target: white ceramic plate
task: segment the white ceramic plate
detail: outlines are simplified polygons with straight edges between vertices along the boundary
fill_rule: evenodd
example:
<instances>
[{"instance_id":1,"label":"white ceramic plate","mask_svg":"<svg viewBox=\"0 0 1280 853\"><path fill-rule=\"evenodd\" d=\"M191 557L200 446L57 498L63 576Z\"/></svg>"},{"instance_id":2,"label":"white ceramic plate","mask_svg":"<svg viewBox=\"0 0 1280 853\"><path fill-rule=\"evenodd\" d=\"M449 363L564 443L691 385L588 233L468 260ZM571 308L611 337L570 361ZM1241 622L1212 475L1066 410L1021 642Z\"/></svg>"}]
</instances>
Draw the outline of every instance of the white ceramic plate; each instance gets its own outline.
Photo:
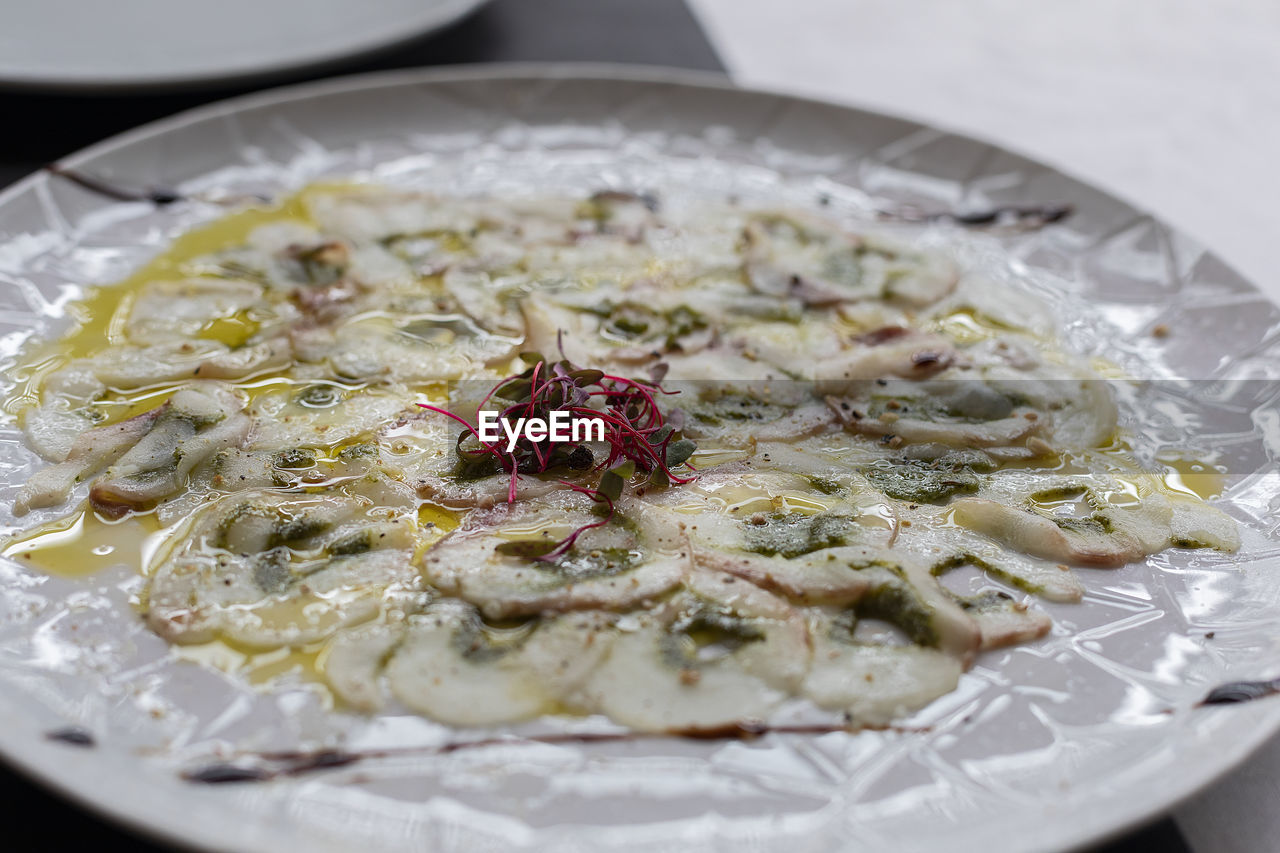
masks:
<instances>
[{"instance_id":1,"label":"white ceramic plate","mask_svg":"<svg viewBox=\"0 0 1280 853\"><path fill-rule=\"evenodd\" d=\"M298 683L258 693L229 676L178 660L139 623L127 600L141 580L127 565L80 581L52 578L0 562L0 748L11 759L94 809L193 846L254 851L379 849L733 850L1047 850L1080 845L1149 818L1233 766L1280 725L1280 700L1225 708L1194 707L1211 687L1230 679L1269 676L1280 657L1280 554L1268 516L1277 487L1274 381L1231 384L1156 383L1138 399L1154 416L1151 438L1181 441L1186 426L1160 417L1161 395L1186 389L1210 410L1198 432L1234 466L1224 507L1245 527L1246 546L1238 556L1174 551L1122 570L1082 572L1089 594L1080 605L1047 605L1057 627L1040 642L984 656L956 690L910 720L925 732L767 736L751 742L508 743L433 755L431 746L480 736L397 715L372 719L328 713L317 693ZM606 186L808 205L823 197L831 214L866 219L878 208L978 209L1007 204L1070 203L1076 215L1054 228L1003 235L942 230L991 274L1018 278L1055 307L1076 347L1106 354L1140 376L1275 378L1280 310L1196 244L1113 197L992 145L880 115L741 89L695 74L566 67L501 67L388 74L301 86L210 106L126 134L68 159L65 165L133 187L173 186L194 200L165 207L112 201L46 174L31 176L0 195L0 351L8 359L27 335L56 335L79 284L116 281L181 230L224 213L226 200L247 193L278 194L324 176L345 176L452 192L588 191ZM212 786L182 781L180 772L238 752L317 747L392 749L393 754L275 781ZM5 526L15 487L38 463L8 424L0 434L0 522ZM43 736L69 723L91 730L98 746L83 749ZM600 720L582 720L569 728L599 731ZM1148 333L1161 322L1174 333L1158 340ZM544 721L521 732L564 729Z\"/></svg>"},{"instance_id":2,"label":"white ceramic plate","mask_svg":"<svg viewBox=\"0 0 1280 853\"><path fill-rule=\"evenodd\" d=\"M111 0L97 3L80 0L40 0L5 4L0 27L0 85L64 89L127 89L242 80L314 66L374 51L444 27L483 4L486 0L221 0L203 3L192 0Z\"/></svg>"}]
</instances>

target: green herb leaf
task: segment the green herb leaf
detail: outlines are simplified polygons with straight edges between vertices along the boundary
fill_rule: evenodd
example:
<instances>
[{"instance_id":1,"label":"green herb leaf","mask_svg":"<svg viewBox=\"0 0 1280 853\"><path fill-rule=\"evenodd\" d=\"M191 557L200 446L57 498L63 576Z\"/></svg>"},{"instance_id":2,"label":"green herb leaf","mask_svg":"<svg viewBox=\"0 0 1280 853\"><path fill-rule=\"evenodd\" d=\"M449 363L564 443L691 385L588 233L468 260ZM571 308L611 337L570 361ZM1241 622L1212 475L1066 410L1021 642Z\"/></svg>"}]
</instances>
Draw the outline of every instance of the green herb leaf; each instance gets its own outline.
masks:
<instances>
[{"instance_id":1,"label":"green herb leaf","mask_svg":"<svg viewBox=\"0 0 1280 853\"><path fill-rule=\"evenodd\" d=\"M660 446L670 437L675 430L673 426L668 423L655 432L649 439L650 443L655 446Z\"/></svg>"},{"instance_id":2,"label":"green herb leaf","mask_svg":"<svg viewBox=\"0 0 1280 853\"><path fill-rule=\"evenodd\" d=\"M666 465L670 468L683 464L693 455L697 448L696 443L689 439L681 439L668 445L666 457Z\"/></svg>"},{"instance_id":3,"label":"green herb leaf","mask_svg":"<svg viewBox=\"0 0 1280 853\"><path fill-rule=\"evenodd\" d=\"M625 459L614 464L610 470L614 472L625 481L629 481L636 473L636 464L633 460Z\"/></svg>"},{"instance_id":4,"label":"green herb leaf","mask_svg":"<svg viewBox=\"0 0 1280 853\"><path fill-rule=\"evenodd\" d=\"M601 495L608 498L610 502L616 502L620 497L626 482L621 475L614 470L604 472L601 478L597 490Z\"/></svg>"}]
</instances>

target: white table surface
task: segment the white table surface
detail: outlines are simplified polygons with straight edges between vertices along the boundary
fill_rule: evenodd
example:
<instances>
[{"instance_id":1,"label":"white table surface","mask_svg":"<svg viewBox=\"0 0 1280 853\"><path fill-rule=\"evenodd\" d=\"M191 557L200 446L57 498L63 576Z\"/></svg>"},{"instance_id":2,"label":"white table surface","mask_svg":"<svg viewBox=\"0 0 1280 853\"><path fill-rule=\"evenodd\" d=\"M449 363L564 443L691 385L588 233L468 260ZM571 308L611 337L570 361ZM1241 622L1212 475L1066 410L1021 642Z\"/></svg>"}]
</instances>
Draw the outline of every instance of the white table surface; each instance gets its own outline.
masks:
<instances>
[{"instance_id":1,"label":"white table surface","mask_svg":"<svg viewBox=\"0 0 1280 853\"><path fill-rule=\"evenodd\" d=\"M1110 190L1199 239L1274 297L1280 299L1280 135L1280 3L1264 0L1082 0L1054 4L1023 0L688 0L736 82L816 96L904 116L995 141ZM1175 818L1194 853L1252 853L1280 850L1280 740L1275 740L1243 767L1175 811Z\"/></svg>"}]
</instances>

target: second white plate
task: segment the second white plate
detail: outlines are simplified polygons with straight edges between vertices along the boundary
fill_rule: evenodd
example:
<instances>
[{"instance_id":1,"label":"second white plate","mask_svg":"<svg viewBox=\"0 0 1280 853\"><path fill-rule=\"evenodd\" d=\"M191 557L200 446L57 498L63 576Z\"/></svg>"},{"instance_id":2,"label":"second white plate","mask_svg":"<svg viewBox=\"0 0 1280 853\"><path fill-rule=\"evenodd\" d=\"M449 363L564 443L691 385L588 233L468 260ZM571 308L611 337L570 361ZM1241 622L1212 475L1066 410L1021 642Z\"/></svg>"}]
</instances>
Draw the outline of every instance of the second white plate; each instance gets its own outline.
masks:
<instances>
[{"instance_id":1,"label":"second white plate","mask_svg":"<svg viewBox=\"0 0 1280 853\"><path fill-rule=\"evenodd\" d=\"M177 0L112 0L103 3L73 0L6 3L0 28L0 85L62 89L127 89L237 81L318 65L371 52L441 28L482 5L488 0L219 0L215 2L181 2Z\"/></svg>"}]
</instances>

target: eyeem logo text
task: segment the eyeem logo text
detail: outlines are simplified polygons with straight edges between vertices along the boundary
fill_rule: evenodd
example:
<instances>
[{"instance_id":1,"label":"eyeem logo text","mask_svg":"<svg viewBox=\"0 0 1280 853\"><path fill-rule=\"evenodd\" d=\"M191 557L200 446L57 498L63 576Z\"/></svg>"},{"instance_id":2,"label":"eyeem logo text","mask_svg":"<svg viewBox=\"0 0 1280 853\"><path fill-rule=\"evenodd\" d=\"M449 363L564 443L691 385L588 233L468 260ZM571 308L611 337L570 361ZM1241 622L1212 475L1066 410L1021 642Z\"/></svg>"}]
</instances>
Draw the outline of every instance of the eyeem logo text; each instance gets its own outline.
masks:
<instances>
[{"instance_id":1,"label":"eyeem logo text","mask_svg":"<svg viewBox=\"0 0 1280 853\"><path fill-rule=\"evenodd\" d=\"M508 419L495 410L479 410L476 431L480 440L486 443L497 442L503 436L507 438L506 452L510 453L514 451L521 437L535 443L547 441L580 443L594 441L601 442L605 441L605 424L602 419L590 417L575 417L571 412L559 410L551 412L548 418L535 417Z\"/></svg>"}]
</instances>

